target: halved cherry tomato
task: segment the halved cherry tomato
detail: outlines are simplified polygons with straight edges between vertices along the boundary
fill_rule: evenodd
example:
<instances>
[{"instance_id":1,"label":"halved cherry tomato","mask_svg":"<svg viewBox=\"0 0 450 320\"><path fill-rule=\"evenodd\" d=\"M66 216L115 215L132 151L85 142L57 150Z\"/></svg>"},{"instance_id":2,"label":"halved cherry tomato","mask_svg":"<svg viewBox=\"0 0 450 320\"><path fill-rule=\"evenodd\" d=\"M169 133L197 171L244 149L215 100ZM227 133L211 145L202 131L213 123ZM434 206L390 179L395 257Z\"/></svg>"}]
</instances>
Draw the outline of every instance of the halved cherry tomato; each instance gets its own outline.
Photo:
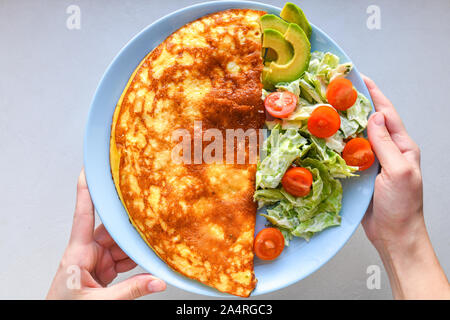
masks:
<instances>
[{"instance_id":1,"label":"halved cherry tomato","mask_svg":"<svg viewBox=\"0 0 450 320\"><path fill-rule=\"evenodd\" d=\"M374 162L375 158L374 154L371 148L370 142L363 138L354 138L348 141L343 150L342 155L344 159L349 166L358 166L360 171L368 169Z\"/></svg>"},{"instance_id":2,"label":"halved cherry tomato","mask_svg":"<svg viewBox=\"0 0 450 320\"><path fill-rule=\"evenodd\" d=\"M340 116L334 108L327 106L319 106L312 112L307 124L309 132L315 136L321 138L325 138L333 136L339 129L341 123Z\"/></svg>"},{"instance_id":3,"label":"halved cherry tomato","mask_svg":"<svg viewBox=\"0 0 450 320\"><path fill-rule=\"evenodd\" d=\"M287 118L295 109L298 101L298 97L294 94L288 91L281 92L274 92L268 95L265 99L264 104L266 109L271 116L278 118Z\"/></svg>"},{"instance_id":4,"label":"halved cherry tomato","mask_svg":"<svg viewBox=\"0 0 450 320\"><path fill-rule=\"evenodd\" d=\"M284 237L280 230L273 228L265 228L258 233L254 241L254 252L260 259L265 260L272 260L276 258L280 255L284 248Z\"/></svg>"},{"instance_id":5,"label":"halved cherry tomato","mask_svg":"<svg viewBox=\"0 0 450 320\"><path fill-rule=\"evenodd\" d=\"M311 173L308 169L300 167L293 167L288 169L284 175L281 181L283 188L290 194L297 197L303 197L309 194L310 192L313 180L313 177Z\"/></svg>"},{"instance_id":6,"label":"halved cherry tomato","mask_svg":"<svg viewBox=\"0 0 450 320\"><path fill-rule=\"evenodd\" d=\"M346 110L355 104L357 97L357 91L353 88L353 84L350 80L343 78L339 78L330 82L327 89L326 96L328 101L332 106L338 110L342 111Z\"/></svg>"}]
</instances>

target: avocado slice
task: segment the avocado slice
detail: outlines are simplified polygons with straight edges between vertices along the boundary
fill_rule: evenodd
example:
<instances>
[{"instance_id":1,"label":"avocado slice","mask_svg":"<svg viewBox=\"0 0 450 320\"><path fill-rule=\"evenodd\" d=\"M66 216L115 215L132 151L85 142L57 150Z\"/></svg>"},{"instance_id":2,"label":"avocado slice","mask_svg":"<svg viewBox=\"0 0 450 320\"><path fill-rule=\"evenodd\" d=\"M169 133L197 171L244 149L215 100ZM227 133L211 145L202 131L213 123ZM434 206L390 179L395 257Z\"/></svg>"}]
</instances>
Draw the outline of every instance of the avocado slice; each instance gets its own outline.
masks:
<instances>
[{"instance_id":1,"label":"avocado slice","mask_svg":"<svg viewBox=\"0 0 450 320\"><path fill-rule=\"evenodd\" d=\"M260 19L262 30L269 29L274 29L278 31L283 34L287 31L289 24L277 16L273 14L264 14Z\"/></svg>"},{"instance_id":2,"label":"avocado slice","mask_svg":"<svg viewBox=\"0 0 450 320\"><path fill-rule=\"evenodd\" d=\"M298 24L303 30L309 39L311 37L312 29L305 15L301 9L296 5L292 3L288 2L289 3L286 3L282 10L280 14L281 18L287 21L287 22L294 23Z\"/></svg>"},{"instance_id":3,"label":"avocado slice","mask_svg":"<svg viewBox=\"0 0 450 320\"><path fill-rule=\"evenodd\" d=\"M286 32L284 35L284 40L288 42L292 45L294 52L293 56L287 63L281 63L277 60L272 62L267 66L264 67L262 77L263 83L270 83L275 84L281 82L289 82L298 79L308 67L311 54L310 53L311 45L304 31L296 23L290 23ZM272 43L265 43L271 47ZM275 43L279 45L278 41L273 43ZM270 33L274 33L272 30ZM266 29L264 33L265 36ZM263 45L264 47L264 40Z\"/></svg>"},{"instance_id":4,"label":"avocado slice","mask_svg":"<svg viewBox=\"0 0 450 320\"><path fill-rule=\"evenodd\" d=\"M276 53L277 57L275 61L278 65L279 64L283 65L289 62L292 58L294 54L292 45L286 40L282 33L274 29L266 28L263 32L263 41L262 48L269 48L273 49Z\"/></svg>"},{"instance_id":5,"label":"avocado slice","mask_svg":"<svg viewBox=\"0 0 450 320\"><path fill-rule=\"evenodd\" d=\"M262 80L263 88L267 90L274 90L275 88L274 84L268 79L269 72L269 68L268 66L264 66L263 68L262 77L261 75Z\"/></svg>"},{"instance_id":6,"label":"avocado slice","mask_svg":"<svg viewBox=\"0 0 450 320\"><path fill-rule=\"evenodd\" d=\"M289 24L277 16L273 14L264 14L260 19L261 26L262 30L269 29L274 29L278 31L283 34L285 33L287 29ZM265 48L267 49L263 50L263 55L264 61L274 61L277 59L277 55L275 51L274 50L270 48Z\"/></svg>"}]
</instances>

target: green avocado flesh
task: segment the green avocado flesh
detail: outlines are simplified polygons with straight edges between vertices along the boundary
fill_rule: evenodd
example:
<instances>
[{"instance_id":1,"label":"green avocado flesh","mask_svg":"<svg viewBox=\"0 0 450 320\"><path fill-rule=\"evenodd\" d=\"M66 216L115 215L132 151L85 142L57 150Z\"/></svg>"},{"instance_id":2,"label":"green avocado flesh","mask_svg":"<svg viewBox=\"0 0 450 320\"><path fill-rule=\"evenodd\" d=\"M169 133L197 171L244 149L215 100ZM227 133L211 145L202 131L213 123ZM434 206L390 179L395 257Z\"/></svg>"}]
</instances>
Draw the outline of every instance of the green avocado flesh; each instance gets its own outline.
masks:
<instances>
[{"instance_id":1,"label":"green avocado flesh","mask_svg":"<svg viewBox=\"0 0 450 320\"><path fill-rule=\"evenodd\" d=\"M289 24L277 16L273 14L265 14L260 18L261 26L263 30L268 29L274 29L278 31L283 34L287 31Z\"/></svg>"},{"instance_id":2,"label":"green avocado flesh","mask_svg":"<svg viewBox=\"0 0 450 320\"><path fill-rule=\"evenodd\" d=\"M264 14L260 19L262 30L269 29L273 29L278 31L283 34L285 33L287 29L289 24L277 16L273 14ZM266 48L262 53L265 62L268 62L277 60L277 54L274 50L270 48Z\"/></svg>"},{"instance_id":3,"label":"green avocado flesh","mask_svg":"<svg viewBox=\"0 0 450 320\"><path fill-rule=\"evenodd\" d=\"M286 3L282 10L280 14L281 18L287 21L287 22L294 23L298 24L303 30L309 39L311 37L312 29L305 15L301 9L296 5L290 2Z\"/></svg>"},{"instance_id":4,"label":"green avocado flesh","mask_svg":"<svg viewBox=\"0 0 450 320\"><path fill-rule=\"evenodd\" d=\"M263 82L265 87L268 87L268 84L275 84L281 82L289 82L298 79L304 72L308 66L310 58L310 43L304 31L295 23L290 23L284 36L279 32L273 29L267 29L269 31L270 37L266 37L266 30L264 32L263 47L268 47L277 51L278 57L277 61L273 61L264 67L262 77ZM293 49L293 57L286 62L280 62L280 53L283 53L283 60L289 55L285 51L288 47L279 38L280 34L285 42L289 42ZM270 38L267 43L266 38Z\"/></svg>"},{"instance_id":5,"label":"green avocado flesh","mask_svg":"<svg viewBox=\"0 0 450 320\"><path fill-rule=\"evenodd\" d=\"M285 40L284 35L277 30L268 28L263 30L263 42L262 46L265 48L270 48L276 52L277 56L275 62L278 64L285 64L289 62L292 58L294 54L292 46L289 42Z\"/></svg>"}]
</instances>

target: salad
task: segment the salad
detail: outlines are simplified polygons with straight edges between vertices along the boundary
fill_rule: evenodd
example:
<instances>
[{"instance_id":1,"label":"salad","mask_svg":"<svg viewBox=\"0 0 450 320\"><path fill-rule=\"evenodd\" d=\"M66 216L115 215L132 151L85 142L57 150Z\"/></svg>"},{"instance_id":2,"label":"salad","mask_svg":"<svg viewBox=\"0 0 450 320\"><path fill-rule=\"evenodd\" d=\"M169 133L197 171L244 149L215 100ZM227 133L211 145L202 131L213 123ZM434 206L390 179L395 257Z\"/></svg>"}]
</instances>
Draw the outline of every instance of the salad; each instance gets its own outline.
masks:
<instances>
[{"instance_id":1,"label":"salad","mask_svg":"<svg viewBox=\"0 0 450 320\"><path fill-rule=\"evenodd\" d=\"M309 38L311 34L311 29L301 9L291 3L287 3L281 13L281 18L274 15L266 15L261 18L261 24L263 28L264 70L262 75L264 87L262 97L267 112L272 118L265 123L271 133L263 144L261 161L257 165L255 199L261 208L265 206L267 213L263 214L271 224L271 228L263 229L257 237L262 238L261 233L267 233L268 242L260 241L255 243L255 253L260 257L267 257L267 252L272 249L271 238L279 240L281 232L286 246L293 237L299 237L308 240L315 234L327 228L341 224L340 214L343 191L340 179L358 176L358 172L369 168L373 163L375 158L369 142L364 137L363 133L367 125L372 106L368 99L354 88L350 80L346 79L353 67L352 63L340 61L339 57L330 52L310 52ZM295 38L289 32L301 33ZM302 42L301 46L292 41Z\"/></svg>"}]
</instances>

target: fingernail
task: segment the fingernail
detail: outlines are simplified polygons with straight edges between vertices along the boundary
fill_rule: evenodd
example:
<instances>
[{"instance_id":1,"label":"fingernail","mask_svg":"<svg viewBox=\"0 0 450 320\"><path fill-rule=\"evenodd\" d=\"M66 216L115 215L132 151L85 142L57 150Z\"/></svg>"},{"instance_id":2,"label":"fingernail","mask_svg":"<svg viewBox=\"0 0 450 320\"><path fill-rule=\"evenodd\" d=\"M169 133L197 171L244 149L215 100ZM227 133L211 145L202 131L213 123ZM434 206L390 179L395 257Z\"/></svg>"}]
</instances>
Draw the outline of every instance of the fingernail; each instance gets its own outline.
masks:
<instances>
[{"instance_id":1,"label":"fingernail","mask_svg":"<svg viewBox=\"0 0 450 320\"><path fill-rule=\"evenodd\" d=\"M382 113L376 112L373 117L373 120L376 125L380 126L384 126L385 122L384 115Z\"/></svg>"},{"instance_id":2,"label":"fingernail","mask_svg":"<svg viewBox=\"0 0 450 320\"><path fill-rule=\"evenodd\" d=\"M150 292L159 292L164 290L165 288L165 283L162 281L158 279L154 280L151 280L148 285L148 288Z\"/></svg>"}]
</instances>

